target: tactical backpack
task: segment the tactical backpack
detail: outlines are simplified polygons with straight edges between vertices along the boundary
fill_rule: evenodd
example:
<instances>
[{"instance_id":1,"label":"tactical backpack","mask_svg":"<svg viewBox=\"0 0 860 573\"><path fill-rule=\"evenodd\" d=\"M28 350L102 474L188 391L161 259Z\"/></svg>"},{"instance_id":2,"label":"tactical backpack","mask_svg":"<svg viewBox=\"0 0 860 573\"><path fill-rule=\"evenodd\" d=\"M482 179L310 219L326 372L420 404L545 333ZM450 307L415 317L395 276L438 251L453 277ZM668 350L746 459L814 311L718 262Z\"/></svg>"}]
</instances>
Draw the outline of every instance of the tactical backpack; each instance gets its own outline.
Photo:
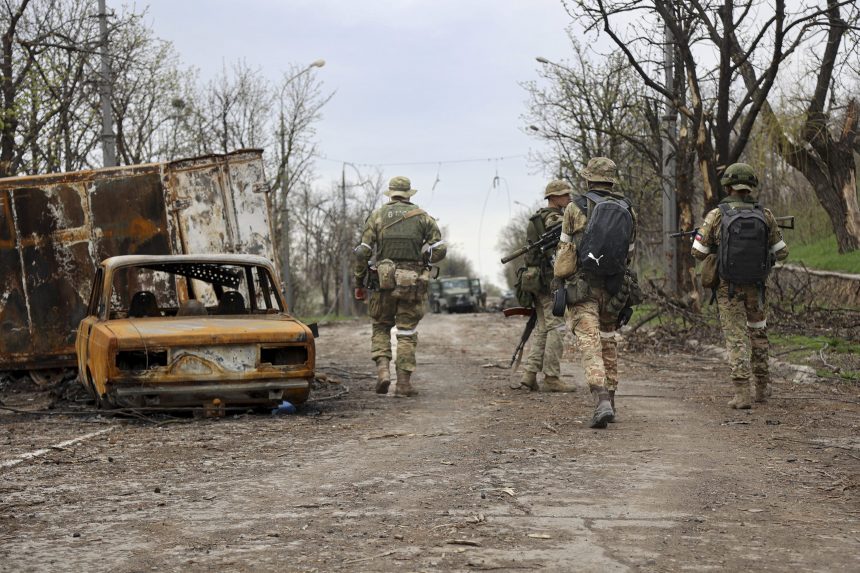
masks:
<instances>
[{"instance_id":1,"label":"tactical backpack","mask_svg":"<svg viewBox=\"0 0 860 573\"><path fill-rule=\"evenodd\" d=\"M584 196L595 204L587 214L588 219L581 243L577 244L579 268L591 275L599 277L609 277L622 276L627 266L630 242L633 235L633 221L630 203L627 199L601 195L592 191ZM577 205L582 209L582 205L578 201Z\"/></svg>"},{"instance_id":2,"label":"tactical backpack","mask_svg":"<svg viewBox=\"0 0 860 573\"><path fill-rule=\"evenodd\" d=\"M771 267L771 256L768 243L769 231L762 206L755 204L748 207L733 208L728 204L722 203L718 206L722 214L719 243L717 256L720 279L728 283L730 298L734 292L733 285L757 285L762 291Z\"/></svg>"}]
</instances>

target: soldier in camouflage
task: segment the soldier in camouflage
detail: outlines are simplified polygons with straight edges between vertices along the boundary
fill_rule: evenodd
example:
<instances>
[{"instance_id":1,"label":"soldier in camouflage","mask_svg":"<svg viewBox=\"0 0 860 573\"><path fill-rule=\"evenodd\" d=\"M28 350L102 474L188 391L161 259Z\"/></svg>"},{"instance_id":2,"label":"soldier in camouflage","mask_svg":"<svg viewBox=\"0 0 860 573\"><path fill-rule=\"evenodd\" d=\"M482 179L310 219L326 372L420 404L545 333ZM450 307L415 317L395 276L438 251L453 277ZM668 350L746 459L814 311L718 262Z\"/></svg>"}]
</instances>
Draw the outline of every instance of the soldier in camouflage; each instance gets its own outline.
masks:
<instances>
[{"instance_id":1,"label":"soldier in camouflage","mask_svg":"<svg viewBox=\"0 0 860 573\"><path fill-rule=\"evenodd\" d=\"M606 288L603 278L591 276L578 267L571 272L570 267L563 268L562 259L575 261L577 257L577 245L582 239L593 204L589 198L579 197L567 206L564 213L561 236L556 255L555 286L560 286L560 280L564 280L566 285L576 285L584 291L580 296L568 300L566 316L568 326L577 338L587 382L597 404L589 427L596 428L605 428L607 423L615 421L615 394L618 384L617 347L616 331L618 326L618 313L608 310L613 296ZM612 188L617 182L617 167L613 161L603 156L590 159L582 174L587 183L588 190L615 198L624 198ZM635 213L631 210L634 227L628 250L628 263L632 256L635 237Z\"/></svg>"},{"instance_id":2,"label":"soldier in camouflage","mask_svg":"<svg viewBox=\"0 0 860 573\"><path fill-rule=\"evenodd\" d=\"M560 360L563 353L565 326L563 317L556 317L551 312L553 303L550 286L553 277L552 254L531 251L526 254L525 264L528 276L533 277L532 296L534 310L537 315L537 322L532 337L531 349L524 369L521 386L532 391L538 391L537 373L542 371L544 375L543 385L540 389L547 392L571 392L574 386L562 382L560 378ZM530 243L538 240L543 233L556 226L561 224L565 207L570 203L573 189L566 180L554 180L546 186L544 196L547 201L547 206L540 209L530 219L527 230L527 238Z\"/></svg>"},{"instance_id":3,"label":"soldier in camouflage","mask_svg":"<svg viewBox=\"0 0 860 573\"><path fill-rule=\"evenodd\" d=\"M412 387L411 376L416 367L417 326L424 314L429 278L429 264L441 261L445 256L447 248L434 218L408 200L416 191L407 177L398 176L391 178L386 194L391 200L370 214L365 224L360 243L354 250L354 276L356 281L355 298L362 301L368 298L366 288L371 288L368 303L368 312L372 321L371 355L377 366L376 393L387 394L390 383L390 363L392 356L390 333L392 327L397 326L397 356L395 366L397 378L395 397L415 396L418 392ZM382 275L382 267L397 268L392 274L394 284L385 284L383 289L369 281L369 262L375 253L377 267Z\"/></svg>"},{"instance_id":4,"label":"soldier in camouflage","mask_svg":"<svg viewBox=\"0 0 860 573\"><path fill-rule=\"evenodd\" d=\"M720 319L728 353L734 390L734 395L729 404L733 409L751 409L750 380L754 376L756 402L765 402L771 391L768 362L769 343L767 333L767 318L765 292L755 285L734 285L734 291L730 297L729 285L722 280L716 292ZM749 196L759 183L752 167L744 163L736 163L729 166L721 177L721 183L727 188L728 196L721 201L734 209L752 208L756 202ZM699 260L716 255L720 242L722 212L718 207L708 213L693 242L692 255ZM768 248L774 260L784 260L788 255L788 249L774 215L767 209L763 209L769 233Z\"/></svg>"}]
</instances>

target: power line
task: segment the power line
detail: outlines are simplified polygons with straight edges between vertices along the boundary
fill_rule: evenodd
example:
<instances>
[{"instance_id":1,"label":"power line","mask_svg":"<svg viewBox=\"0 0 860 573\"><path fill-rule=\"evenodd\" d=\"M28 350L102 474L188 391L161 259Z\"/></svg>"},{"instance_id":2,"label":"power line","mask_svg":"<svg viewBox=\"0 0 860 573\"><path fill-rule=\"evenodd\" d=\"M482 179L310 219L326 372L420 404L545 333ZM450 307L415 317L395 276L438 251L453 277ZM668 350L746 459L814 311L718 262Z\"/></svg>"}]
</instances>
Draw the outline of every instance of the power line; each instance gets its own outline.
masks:
<instances>
[{"instance_id":1,"label":"power line","mask_svg":"<svg viewBox=\"0 0 860 573\"><path fill-rule=\"evenodd\" d=\"M319 156L319 159L336 163L342 163L350 164L361 167L384 167L403 166L426 165L435 165L440 166L446 164L489 162L520 158L526 158L528 154L516 154L496 157L434 161L393 162L391 163L361 163Z\"/></svg>"}]
</instances>

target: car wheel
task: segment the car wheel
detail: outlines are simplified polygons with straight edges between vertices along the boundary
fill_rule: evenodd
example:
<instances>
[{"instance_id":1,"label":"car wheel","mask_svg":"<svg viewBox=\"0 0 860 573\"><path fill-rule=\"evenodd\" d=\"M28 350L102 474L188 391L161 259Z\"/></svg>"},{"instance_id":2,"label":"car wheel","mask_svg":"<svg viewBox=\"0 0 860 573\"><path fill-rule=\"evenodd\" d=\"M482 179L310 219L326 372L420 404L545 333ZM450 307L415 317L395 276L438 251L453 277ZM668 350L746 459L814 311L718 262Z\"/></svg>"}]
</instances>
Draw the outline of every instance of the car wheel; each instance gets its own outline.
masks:
<instances>
[{"instance_id":1,"label":"car wheel","mask_svg":"<svg viewBox=\"0 0 860 573\"><path fill-rule=\"evenodd\" d=\"M38 386L42 388L48 388L56 385L63 381L67 373L67 370L62 368L57 368L53 369L30 370L29 375L32 381Z\"/></svg>"}]
</instances>

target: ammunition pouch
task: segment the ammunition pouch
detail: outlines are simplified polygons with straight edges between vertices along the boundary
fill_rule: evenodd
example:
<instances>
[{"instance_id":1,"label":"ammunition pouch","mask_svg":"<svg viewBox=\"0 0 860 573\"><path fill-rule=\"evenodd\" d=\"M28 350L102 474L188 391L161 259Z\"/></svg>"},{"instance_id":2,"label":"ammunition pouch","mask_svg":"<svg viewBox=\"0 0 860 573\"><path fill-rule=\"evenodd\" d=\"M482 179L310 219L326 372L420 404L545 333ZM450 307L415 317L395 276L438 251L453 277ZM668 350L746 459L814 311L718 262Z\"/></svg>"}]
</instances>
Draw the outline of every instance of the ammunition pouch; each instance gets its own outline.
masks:
<instances>
[{"instance_id":1,"label":"ammunition pouch","mask_svg":"<svg viewBox=\"0 0 860 573\"><path fill-rule=\"evenodd\" d=\"M588 298L592 293L591 287L585 277L581 275L579 275L567 283L565 288L566 292L566 300L567 306L572 306Z\"/></svg>"},{"instance_id":2,"label":"ammunition pouch","mask_svg":"<svg viewBox=\"0 0 860 573\"><path fill-rule=\"evenodd\" d=\"M527 266L520 275L520 287L523 291L536 296L545 290L542 278L541 268L537 266Z\"/></svg>"},{"instance_id":3,"label":"ammunition pouch","mask_svg":"<svg viewBox=\"0 0 860 573\"><path fill-rule=\"evenodd\" d=\"M396 299L411 302L416 302L422 299L426 292L429 281L430 275L429 269L418 270L407 268L395 268L394 277L395 286L392 292L392 297Z\"/></svg>"},{"instance_id":4,"label":"ammunition pouch","mask_svg":"<svg viewBox=\"0 0 860 573\"><path fill-rule=\"evenodd\" d=\"M575 273L577 268L577 258L576 247L571 243L561 242L558 246L552 275L556 278L560 278L564 279L569 277Z\"/></svg>"},{"instance_id":5,"label":"ammunition pouch","mask_svg":"<svg viewBox=\"0 0 860 573\"><path fill-rule=\"evenodd\" d=\"M395 288L396 284L395 280L396 266L394 262L390 259L383 259L377 263L377 270L379 281L379 290L391 290Z\"/></svg>"},{"instance_id":6,"label":"ammunition pouch","mask_svg":"<svg viewBox=\"0 0 860 573\"><path fill-rule=\"evenodd\" d=\"M638 280L634 272L629 269L626 269L618 291L614 293L607 303L606 308L607 313L614 314L619 314L626 308L635 306L644 302L644 296L638 284Z\"/></svg>"},{"instance_id":7,"label":"ammunition pouch","mask_svg":"<svg viewBox=\"0 0 860 573\"><path fill-rule=\"evenodd\" d=\"M713 253L706 256L702 263L701 272L701 281L703 288L716 289L719 285L720 279L718 269L718 258L716 253Z\"/></svg>"},{"instance_id":8,"label":"ammunition pouch","mask_svg":"<svg viewBox=\"0 0 860 573\"><path fill-rule=\"evenodd\" d=\"M514 285L514 293L519 305L523 307L535 307L535 295L523 288L523 276L529 267L520 267L517 271L517 279Z\"/></svg>"}]
</instances>

